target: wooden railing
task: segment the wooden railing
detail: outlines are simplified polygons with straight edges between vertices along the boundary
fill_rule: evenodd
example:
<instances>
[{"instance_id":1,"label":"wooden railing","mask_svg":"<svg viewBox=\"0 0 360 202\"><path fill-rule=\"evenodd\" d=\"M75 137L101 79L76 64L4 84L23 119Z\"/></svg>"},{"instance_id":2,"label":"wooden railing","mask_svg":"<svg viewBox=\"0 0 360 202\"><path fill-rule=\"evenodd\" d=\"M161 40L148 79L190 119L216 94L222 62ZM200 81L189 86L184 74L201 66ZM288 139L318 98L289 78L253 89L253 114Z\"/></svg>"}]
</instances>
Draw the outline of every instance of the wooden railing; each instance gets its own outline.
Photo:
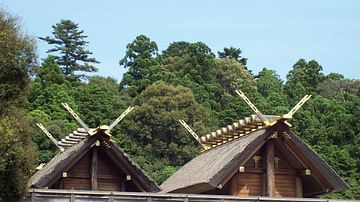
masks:
<instances>
[{"instance_id":1,"label":"wooden railing","mask_svg":"<svg viewBox=\"0 0 360 202\"><path fill-rule=\"evenodd\" d=\"M95 191L64 190L48 189L31 189L28 193L27 201L30 202L246 202L254 202L252 201L261 202L341 202L346 200L332 200L328 199L306 198L282 198L260 197L238 197L223 195L213 195L191 194L179 194L157 193L124 192ZM348 201L354 202L354 200L347 200Z\"/></svg>"}]
</instances>

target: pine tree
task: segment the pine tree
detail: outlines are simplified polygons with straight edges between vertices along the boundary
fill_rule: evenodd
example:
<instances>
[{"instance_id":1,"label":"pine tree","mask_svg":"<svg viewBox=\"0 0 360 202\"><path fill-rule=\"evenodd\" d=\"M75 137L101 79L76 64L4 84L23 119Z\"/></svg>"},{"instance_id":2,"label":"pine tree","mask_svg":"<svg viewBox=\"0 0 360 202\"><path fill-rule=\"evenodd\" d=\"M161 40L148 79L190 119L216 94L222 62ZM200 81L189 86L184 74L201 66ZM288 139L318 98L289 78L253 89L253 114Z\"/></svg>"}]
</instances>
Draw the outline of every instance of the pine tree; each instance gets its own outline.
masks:
<instances>
[{"instance_id":1,"label":"pine tree","mask_svg":"<svg viewBox=\"0 0 360 202\"><path fill-rule=\"evenodd\" d=\"M56 46L53 48L48 50L47 53L57 52L60 54L56 58L57 63L59 64L63 72L66 76L73 75L75 71L95 72L98 69L88 63L100 63L94 58L90 58L91 52L85 49L88 42L84 39L88 37L84 35L84 31L79 31L78 25L70 20L61 20L61 22L56 24L52 26L53 30L53 37L48 36L46 37L39 37L39 39L46 41L48 44Z\"/></svg>"}]
</instances>

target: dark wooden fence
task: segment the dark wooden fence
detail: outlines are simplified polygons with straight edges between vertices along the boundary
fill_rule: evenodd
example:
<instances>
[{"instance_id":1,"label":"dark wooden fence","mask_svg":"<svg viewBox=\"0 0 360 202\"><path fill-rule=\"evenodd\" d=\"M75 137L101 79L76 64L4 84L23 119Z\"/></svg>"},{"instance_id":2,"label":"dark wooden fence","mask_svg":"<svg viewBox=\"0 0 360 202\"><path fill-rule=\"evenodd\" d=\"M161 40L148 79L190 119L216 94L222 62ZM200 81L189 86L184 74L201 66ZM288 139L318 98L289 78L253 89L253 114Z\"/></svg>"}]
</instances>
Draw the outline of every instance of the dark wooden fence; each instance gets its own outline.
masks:
<instances>
[{"instance_id":1,"label":"dark wooden fence","mask_svg":"<svg viewBox=\"0 0 360 202\"><path fill-rule=\"evenodd\" d=\"M341 202L346 200L335 200L311 198L281 198L259 197L236 197L224 195L211 195L189 194L173 194L151 193L125 192L94 191L63 190L47 189L31 189L28 193L28 202L246 202L315 202ZM356 200L347 200L353 202Z\"/></svg>"}]
</instances>

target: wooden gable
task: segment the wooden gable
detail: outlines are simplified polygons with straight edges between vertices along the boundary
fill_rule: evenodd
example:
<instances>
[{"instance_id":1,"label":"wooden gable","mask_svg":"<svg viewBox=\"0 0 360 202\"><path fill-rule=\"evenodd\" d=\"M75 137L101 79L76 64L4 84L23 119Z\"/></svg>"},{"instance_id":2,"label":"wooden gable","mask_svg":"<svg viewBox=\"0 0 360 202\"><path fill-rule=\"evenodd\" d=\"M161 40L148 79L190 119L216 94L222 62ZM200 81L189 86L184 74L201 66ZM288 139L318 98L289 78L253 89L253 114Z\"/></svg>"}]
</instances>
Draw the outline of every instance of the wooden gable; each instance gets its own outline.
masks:
<instances>
[{"instance_id":1,"label":"wooden gable","mask_svg":"<svg viewBox=\"0 0 360 202\"><path fill-rule=\"evenodd\" d=\"M90 136L56 156L47 165L32 176L29 182L29 187L36 188L64 189L83 190L118 191L145 192L156 192L160 190L154 181L143 172L115 143L110 140L109 136L100 131L92 136Z\"/></svg>"},{"instance_id":2,"label":"wooden gable","mask_svg":"<svg viewBox=\"0 0 360 202\"><path fill-rule=\"evenodd\" d=\"M290 131L287 125L280 122L268 128L257 130L237 139L224 144L204 152L185 165L160 186L165 192L188 193L219 194L242 196L260 196L283 197L309 197L316 196L323 193L340 191L346 188L346 184L326 162L298 137Z\"/></svg>"},{"instance_id":3,"label":"wooden gable","mask_svg":"<svg viewBox=\"0 0 360 202\"><path fill-rule=\"evenodd\" d=\"M330 191L331 187L330 183L325 178L328 176L324 176L316 165L319 162L313 162L300 150L298 145L292 141L290 136L277 134L279 129L285 133L283 128L277 127L260 149L257 150L247 161L239 164L238 171L220 188L225 190L214 190L206 193L227 194L237 196L261 196L284 197L307 197Z\"/></svg>"},{"instance_id":4,"label":"wooden gable","mask_svg":"<svg viewBox=\"0 0 360 202\"><path fill-rule=\"evenodd\" d=\"M266 144L260 150L247 161L244 165L239 168L239 172L233 176L231 180L227 183L231 183L230 187L229 194L237 196L266 196L266 169L267 165L266 160ZM274 196L277 197L303 197L302 192L301 180L298 176L298 173L301 172L301 168L298 172L292 165L292 162L288 161L289 157L285 158L284 155L287 156L287 154L282 153L276 144L274 151L274 158L273 162L274 168L274 189L275 187ZM298 179L301 182L297 182Z\"/></svg>"},{"instance_id":5,"label":"wooden gable","mask_svg":"<svg viewBox=\"0 0 360 202\"><path fill-rule=\"evenodd\" d=\"M82 158L71 167L63 171L62 177L56 181L50 188L55 189L62 189L85 190L117 191L133 191L138 192L143 190L131 181L131 175L127 174L123 169L112 162L112 160L101 147L92 147ZM94 168L96 171L94 172Z\"/></svg>"}]
</instances>

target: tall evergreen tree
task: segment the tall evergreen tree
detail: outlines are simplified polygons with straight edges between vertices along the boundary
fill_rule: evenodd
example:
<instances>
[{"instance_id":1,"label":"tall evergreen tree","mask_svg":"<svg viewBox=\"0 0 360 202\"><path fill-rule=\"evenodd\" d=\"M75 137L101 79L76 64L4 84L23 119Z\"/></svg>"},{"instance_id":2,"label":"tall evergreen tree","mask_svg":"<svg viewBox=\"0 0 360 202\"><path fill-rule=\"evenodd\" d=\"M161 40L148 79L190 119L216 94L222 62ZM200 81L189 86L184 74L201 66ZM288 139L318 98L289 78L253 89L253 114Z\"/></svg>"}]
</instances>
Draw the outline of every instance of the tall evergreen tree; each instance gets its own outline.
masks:
<instances>
[{"instance_id":1,"label":"tall evergreen tree","mask_svg":"<svg viewBox=\"0 0 360 202\"><path fill-rule=\"evenodd\" d=\"M73 75L75 71L95 72L98 69L88 63L100 63L94 58L88 57L93 53L85 49L88 42L84 40L88 37L84 35L84 31L79 31L78 25L70 20L61 20L61 22L51 27L53 28L52 37L49 36L45 37L39 37L39 39L46 41L48 44L56 46L53 48L48 50L47 53L57 52L60 54L56 58L57 63L59 64L63 72L66 76Z\"/></svg>"},{"instance_id":2,"label":"tall evergreen tree","mask_svg":"<svg viewBox=\"0 0 360 202\"><path fill-rule=\"evenodd\" d=\"M132 97L144 90L150 82L144 78L148 73L150 67L156 65L156 61L155 57L157 54L158 48L156 42L150 40L151 39L144 35L138 35L135 40L127 45L126 55L119 61L119 64L129 69L123 76L123 78L120 84L120 88L128 88L130 93Z\"/></svg>"}]
</instances>

